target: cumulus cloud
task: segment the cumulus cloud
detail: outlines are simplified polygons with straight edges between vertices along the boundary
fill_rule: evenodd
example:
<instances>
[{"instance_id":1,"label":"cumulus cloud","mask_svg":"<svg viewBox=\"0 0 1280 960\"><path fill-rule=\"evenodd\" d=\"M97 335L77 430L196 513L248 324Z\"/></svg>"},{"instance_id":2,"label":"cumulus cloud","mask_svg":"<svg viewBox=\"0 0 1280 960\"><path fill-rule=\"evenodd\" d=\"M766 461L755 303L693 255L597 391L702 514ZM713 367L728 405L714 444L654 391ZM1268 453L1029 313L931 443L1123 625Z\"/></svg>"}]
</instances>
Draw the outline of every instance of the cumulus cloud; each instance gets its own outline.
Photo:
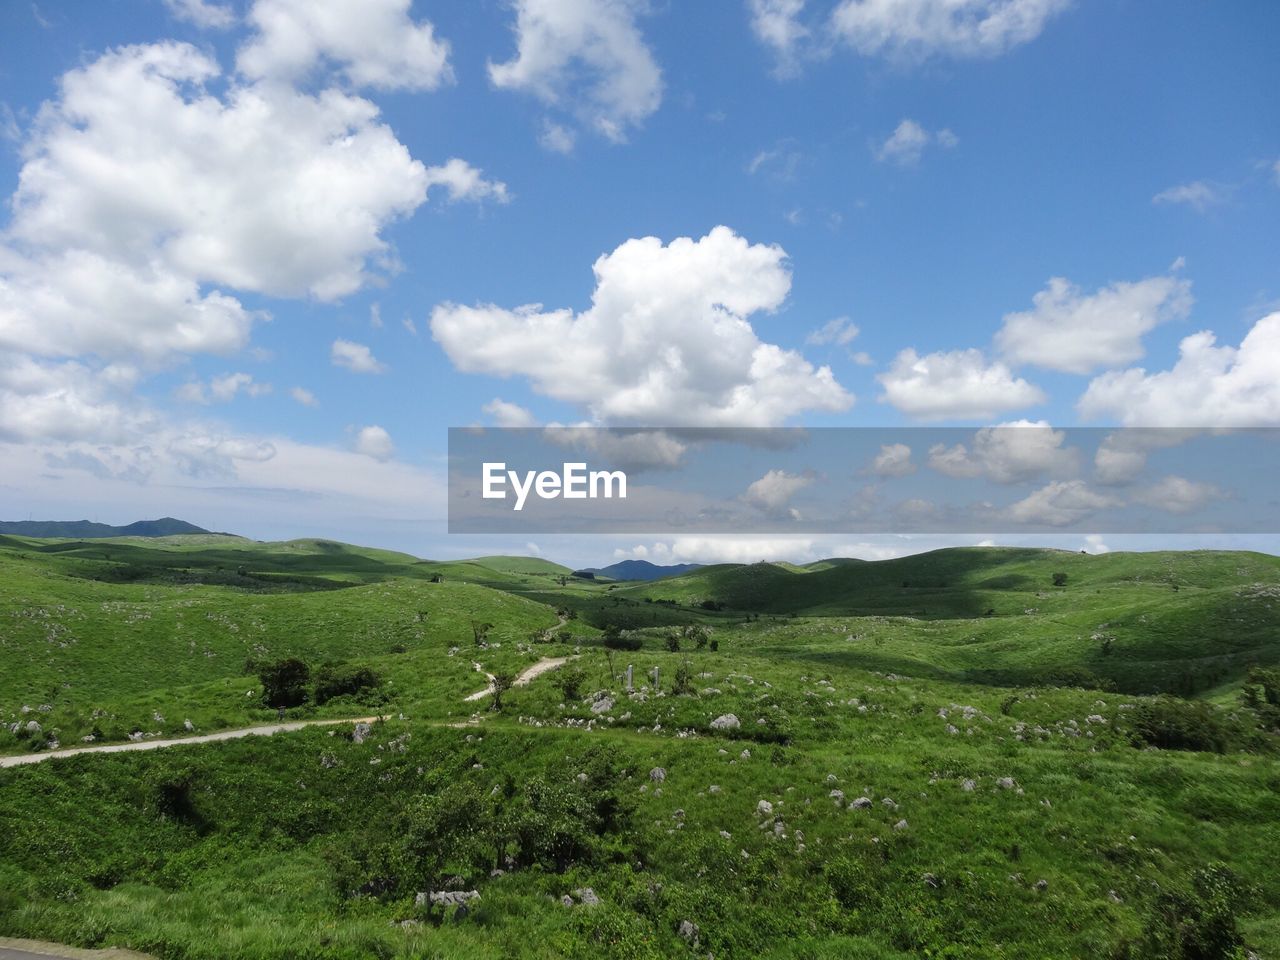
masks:
<instances>
[{"instance_id":1,"label":"cumulus cloud","mask_svg":"<svg viewBox=\"0 0 1280 960\"><path fill-rule=\"evenodd\" d=\"M662 75L635 22L644 5L634 0L515 0L517 53L508 63L488 63L490 80L497 88L529 92L548 104L568 110L612 141L625 141L628 130L640 124L661 105Z\"/></svg>"},{"instance_id":2,"label":"cumulus cloud","mask_svg":"<svg viewBox=\"0 0 1280 960\"><path fill-rule=\"evenodd\" d=\"M917 60L936 55L963 58L994 57L1036 38L1051 19L1069 6L1071 0L841 0L831 15L831 27L836 37L863 55L884 55L897 59Z\"/></svg>"},{"instance_id":3,"label":"cumulus cloud","mask_svg":"<svg viewBox=\"0 0 1280 960\"><path fill-rule=\"evenodd\" d=\"M1186 205L1200 213L1224 200L1221 191L1215 186L1204 181L1194 181L1168 188L1156 194L1151 201L1156 204L1165 204Z\"/></svg>"},{"instance_id":4,"label":"cumulus cloud","mask_svg":"<svg viewBox=\"0 0 1280 960\"><path fill-rule=\"evenodd\" d=\"M117 442L142 434L155 427L156 418L131 400L130 394L138 375L135 369L125 366L94 367L80 362L43 362L27 356L0 352L0 439L20 442L46 439L60 441L96 440L105 443Z\"/></svg>"},{"instance_id":5,"label":"cumulus cloud","mask_svg":"<svg viewBox=\"0 0 1280 960\"><path fill-rule=\"evenodd\" d=\"M370 425L360 429L356 436L354 447L356 452L380 461L390 460L394 452L394 446L388 432L379 425Z\"/></svg>"},{"instance_id":6,"label":"cumulus cloud","mask_svg":"<svg viewBox=\"0 0 1280 960\"><path fill-rule=\"evenodd\" d=\"M1223 496L1222 491L1212 483L1191 480L1180 476L1171 475L1163 478L1145 489L1139 491L1132 497L1135 501L1164 511L1180 515L1196 511L1212 500L1219 499Z\"/></svg>"},{"instance_id":7,"label":"cumulus cloud","mask_svg":"<svg viewBox=\"0 0 1280 960\"><path fill-rule=\"evenodd\" d=\"M226 29L234 25L237 19L233 10L226 6L206 0L164 0L165 5L176 19L182 20L206 29Z\"/></svg>"},{"instance_id":8,"label":"cumulus cloud","mask_svg":"<svg viewBox=\"0 0 1280 960\"><path fill-rule=\"evenodd\" d=\"M796 474L774 469L749 485L742 498L746 502L755 506L767 513L778 514L785 511L794 495L814 482L814 476L810 474ZM792 516L798 516L795 510L788 510Z\"/></svg>"},{"instance_id":9,"label":"cumulus cloud","mask_svg":"<svg viewBox=\"0 0 1280 960\"><path fill-rule=\"evenodd\" d=\"M1154 429L1128 428L1110 433L1098 444L1094 459L1094 476L1098 483L1112 486L1130 484L1145 470L1149 454L1153 451L1177 446L1197 435L1201 431L1163 428Z\"/></svg>"},{"instance_id":10,"label":"cumulus cloud","mask_svg":"<svg viewBox=\"0 0 1280 960\"><path fill-rule=\"evenodd\" d=\"M884 389L883 400L910 416L920 419L980 419L1005 411L1043 403L1047 398L1039 388L1014 375L1004 363L988 360L980 350L972 348L950 352L939 352L921 356L912 348L900 352L889 369L877 376Z\"/></svg>"},{"instance_id":11,"label":"cumulus cloud","mask_svg":"<svg viewBox=\"0 0 1280 960\"><path fill-rule=\"evenodd\" d=\"M809 35L809 30L800 20L806 0L748 0L751 29L758 40L772 50L776 59L775 72L780 76L791 76L797 71L801 45Z\"/></svg>"},{"instance_id":12,"label":"cumulus cloud","mask_svg":"<svg viewBox=\"0 0 1280 960\"><path fill-rule=\"evenodd\" d=\"M555 444L572 449L590 451L594 457L613 467L633 472L657 469L669 469L678 466L689 445L665 430L630 430L620 431L596 428L588 425L575 425L549 424L544 431L545 438Z\"/></svg>"},{"instance_id":13,"label":"cumulus cloud","mask_svg":"<svg viewBox=\"0 0 1280 960\"><path fill-rule=\"evenodd\" d=\"M551 152L567 155L573 152L577 140L573 131L562 125L551 121L545 121L539 140L540 145L545 149Z\"/></svg>"},{"instance_id":14,"label":"cumulus cloud","mask_svg":"<svg viewBox=\"0 0 1280 960\"><path fill-rule=\"evenodd\" d=\"M1201 331L1181 340L1178 362L1169 370L1151 373L1140 367L1105 373L1093 380L1076 406L1084 417L1100 417L1110 413L1126 426L1179 427L1236 427L1273 426L1280 422L1280 311L1259 319L1238 347L1217 346L1213 332Z\"/></svg>"},{"instance_id":15,"label":"cumulus cloud","mask_svg":"<svg viewBox=\"0 0 1280 960\"><path fill-rule=\"evenodd\" d=\"M1021 420L983 428L975 432L972 449L961 443L948 448L942 443L930 447L928 464L931 468L952 478L983 477L997 483L1016 483L1031 480L1045 474L1058 477L1078 472L1079 456L1076 448L1064 447L1066 432L1052 429L1047 421L1033 421Z\"/></svg>"},{"instance_id":16,"label":"cumulus cloud","mask_svg":"<svg viewBox=\"0 0 1280 960\"><path fill-rule=\"evenodd\" d=\"M900 478L914 473L917 468L911 459L912 453L910 446L902 443L881 445L879 452L872 461L870 471L877 476L889 478Z\"/></svg>"},{"instance_id":17,"label":"cumulus cloud","mask_svg":"<svg viewBox=\"0 0 1280 960\"><path fill-rule=\"evenodd\" d=\"M1143 356L1142 337L1161 322L1186 317L1192 303L1189 281L1165 275L1134 282L1118 282L1087 295L1064 278L1051 278L1046 288L1033 296L1033 310L1007 314L996 337L996 346L1009 361L1078 374L1088 373L1099 367L1116 367Z\"/></svg>"},{"instance_id":18,"label":"cumulus cloud","mask_svg":"<svg viewBox=\"0 0 1280 960\"><path fill-rule=\"evenodd\" d=\"M10 227L0 246L0 343L42 354L165 357L175 352L228 352L244 346L254 317L226 288L270 295L336 299L360 289L376 270L395 266L382 229L423 203L430 182L457 183L457 166L427 171L379 120L373 103L331 89L309 96L283 84L231 84L219 94L208 86L221 78L218 63L188 44L163 43L119 48L62 77L59 98L44 105L25 147Z\"/></svg>"},{"instance_id":19,"label":"cumulus cloud","mask_svg":"<svg viewBox=\"0 0 1280 960\"><path fill-rule=\"evenodd\" d=\"M760 341L748 320L753 314L779 307L791 288L784 250L776 246L753 245L724 226L698 240L679 238L665 245L655 237L629 240L594 263L596 286L590 307L580 313L528 305L513 310L485 304L473 307L442 303L431 312L432 333L458 369L468 373L527 377L536 392L586 408L596 423L716 426L774 426L806 410L846 410L855 399L838 384L829 367L814 367L797 352Z\"/></svg>"},{"instance_id":20,"label":"cumulus cloud","mask_svg":"<svg viewBox=\"0 0 1280 960\"><path fill-rule=\"evenodd\" d=\"M318 400L312 391L300 386L296 386L290 389L290 396L298 403L304 406L313 407L318 405Z\"/></svg>"},{"instance_id":21,"label":"cumulus cloud","mask_svg":"<svg viewBox=\"0 0 1280 960\"><path fill-rule=\"evenodd\" d=\"M343 339L336 339L331 346L331 361L335 365L359 374L380 374L386 371L387 367L377 360L368 346Z\"/></svg>"},{"instance_id":22,"label":"cumulus cloud","mask_svg":"<svg viewBox=\"0 0 1280 960\"><path fill-rule=\"evenodd\" d=\"M238 52L237 68L249 78L294 81L303 79L318 66L327 62L341 71L353 86L383 89L431 90L454 79L449 62L449 43L436 38L431 22L413 20L410 15L411 0L362 0L358 4L344 0L255 0L247 16L256 33Z\"/></svg>"},{"instance_id":23,"label":"cumulus cloud","mask_svg":"<svg viewBox=\"0 0 1280 960\"><path fill-rule=\"evenodd\" d=\"M483 172L458 158L451 158L444 165L428 167L426 171L426 183L428 187L438 185L444 186L451 201L467 200L472 201L492 200L499 203L506 203L510 199L506 183L487 180L483 177Z\"/></svg>"},{"instance_id":24,"label":"cumulus cloud","mask_svg":"<svg viewBox=\"0 0 1280 960\"><path fill-rule=\"evenodd\" d=\"M933 145L948 149L955 147L960 142L953 132L945 128L935 131L929 131L912 119L907 118L902 120L895 130L876 150L876 158L882 162L891 162L901 166L913 166L919 162L926 148Z\"/></svg>"},{"instance_id":25,"label":"cumulus cloud","mask_svg":"<svg viewBox=\"0 0 1280 960\"><path fill-rule=\"evenodd\" d=\"M486 415L492 418L497 426L507 428L523 428L532 427L538 425L536 419L530 411L516 404L505 401L500 398L495 398L481 408Z\"/></svg>"},{"instance_id":26,"label":"cumulus cloud","mask_svg":"<svg viewBox=\"0 0 1280 960\"><path fill-rule=\"evenodd\" d=\"M1066 526L1084 521L1099 510L1120 505L1120 501L1110 496L1090 489L1083 480L1053 481L1005 509L1006 518L1015 522L1033 525Z\"/></svg>"}]
</instances>

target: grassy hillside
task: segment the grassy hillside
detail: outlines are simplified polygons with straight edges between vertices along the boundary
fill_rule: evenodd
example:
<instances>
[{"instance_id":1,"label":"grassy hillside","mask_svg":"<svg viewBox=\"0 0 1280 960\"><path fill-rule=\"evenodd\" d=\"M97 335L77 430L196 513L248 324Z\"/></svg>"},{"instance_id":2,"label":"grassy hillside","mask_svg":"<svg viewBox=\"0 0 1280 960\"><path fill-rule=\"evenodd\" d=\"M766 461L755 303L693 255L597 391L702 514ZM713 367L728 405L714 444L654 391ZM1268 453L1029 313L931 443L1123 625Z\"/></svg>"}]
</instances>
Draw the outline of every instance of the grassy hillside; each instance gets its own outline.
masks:
<instances>
[{"instance_id":1,"label":"grassy hillside","mask_svg":"<svg viewBox=\"0 0 1280 960\"><path fill-rule=\"evenodd\" d=\"M195 732L274 718L247 663L288 657L366 665L382 680L375 690L291 709L290 718L389 715L364 738L337 727L144 753L89 755L0 771L0 932L93 946L126 945L166 958L568 957L965 958L1219 958L1280 955L1279 768L1274 709L1242 706L1240 683L1249 663L1276 663L1280 589L1277 559L1247 553L1088 555L1029 550L958 550L877 563L825 561L802 568L724 565L649 584L588 583L545 561L501 557L443 563L316 540L264 545L241 540L52 542L0 540L0 753L129 736ZM506 692L500 712L464 697L486 685L480 672L512 673L545 657L569 658L559 670ZM476 890L466 911L426 906L418 893ZM598 626L629 625L632 650L606 650ZM1155 688L1201 695L1148 697ZM35 720L40 735L10 732Z\"/></svg>"}]
</instances>

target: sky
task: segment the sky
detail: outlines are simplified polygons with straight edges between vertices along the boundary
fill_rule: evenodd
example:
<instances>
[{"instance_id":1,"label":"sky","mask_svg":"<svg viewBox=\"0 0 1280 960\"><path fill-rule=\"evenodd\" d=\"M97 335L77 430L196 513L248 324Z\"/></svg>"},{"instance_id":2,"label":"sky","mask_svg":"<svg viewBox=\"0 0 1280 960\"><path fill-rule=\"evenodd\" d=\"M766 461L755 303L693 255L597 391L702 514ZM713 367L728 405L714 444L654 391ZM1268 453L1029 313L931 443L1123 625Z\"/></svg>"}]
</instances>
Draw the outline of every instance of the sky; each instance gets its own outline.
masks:
<instances>
[{"instance_id":1,"label":"sky","mask_svg":"<svg viewBox=\"0 0 1280 960\"><path fill-rule=\"evenodd\" d=\"M1280 6L1267 2L1076 0L366 0L11 0L0 9L0 428L0 517L125 522L165 514L264 540L319 535L440 558L515 551L592 565L623 557L690 560L887 556L982 537L541 537L535 542L445 533L447 430L450 426L973 427L1030 422L1070 427L1280 427ZM1151 544L1103 533L1033 541L1090 551ZM1131 495L1148 498L1171 478L1133 475ZM1243 545L1241 538L1163 540L1162 546Z\"/></svg>"}]
</instances>

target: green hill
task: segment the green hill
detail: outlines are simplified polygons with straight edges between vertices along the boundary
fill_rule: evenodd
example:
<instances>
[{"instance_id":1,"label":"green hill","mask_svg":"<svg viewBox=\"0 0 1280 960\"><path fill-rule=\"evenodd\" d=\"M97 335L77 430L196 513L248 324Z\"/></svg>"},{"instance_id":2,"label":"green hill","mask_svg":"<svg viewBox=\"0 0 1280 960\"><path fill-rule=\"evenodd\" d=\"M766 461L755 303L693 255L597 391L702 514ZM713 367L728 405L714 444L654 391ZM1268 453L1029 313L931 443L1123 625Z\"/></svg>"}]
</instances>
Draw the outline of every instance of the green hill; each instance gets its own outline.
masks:
<instances>
[{"instance_id":1,"label":"green hill","mask_svg":"<svg viewBox=\"0 0 1280 960\"><path fill-rule=\"evenodd\" d=\"M119 537L166 537L178 535L205 534L209 531L184 521L168 517L156 520L140 521L122 526L114 526L85 520L77 521L0 521L0 534L47 538L73 538L77 539Z\"/></svg>"}]
</instances>

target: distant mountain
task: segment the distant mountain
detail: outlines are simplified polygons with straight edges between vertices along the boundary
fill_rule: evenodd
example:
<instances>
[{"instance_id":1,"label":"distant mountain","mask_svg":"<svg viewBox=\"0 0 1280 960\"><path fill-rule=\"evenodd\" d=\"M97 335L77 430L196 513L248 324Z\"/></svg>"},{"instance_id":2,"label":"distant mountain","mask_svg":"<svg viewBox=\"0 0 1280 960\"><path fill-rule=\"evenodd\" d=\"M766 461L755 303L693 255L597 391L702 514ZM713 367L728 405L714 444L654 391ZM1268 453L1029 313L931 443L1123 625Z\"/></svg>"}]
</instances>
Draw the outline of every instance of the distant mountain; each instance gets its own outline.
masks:
<instances>
[{"instance_id":1,"label":"distant mountain","mask_svg":"<svg viewBox=\"0 0 1280 960\"><path fill-rule=\"evenodd\" d=\"M621 581L652 581L683 574L701 568L702 564L680 564L661 566L642 560L626 560L601 568L588 568L587 572Z\"/></svg>"},{"instance_id":2,"label":"distant mountain","mask_svg":"<svg viewBox=\"0 0 1280 960\"><path fill-rule=\"evenodd\" d=\"M167 517L159 519L135 522L124 526L115 526L83 520L77 521L0 521L0 534L45 538L91 539L117 537L160 537L190 534L206 534L211 532L179 519Z\"/></svg>"}]
</instances>

